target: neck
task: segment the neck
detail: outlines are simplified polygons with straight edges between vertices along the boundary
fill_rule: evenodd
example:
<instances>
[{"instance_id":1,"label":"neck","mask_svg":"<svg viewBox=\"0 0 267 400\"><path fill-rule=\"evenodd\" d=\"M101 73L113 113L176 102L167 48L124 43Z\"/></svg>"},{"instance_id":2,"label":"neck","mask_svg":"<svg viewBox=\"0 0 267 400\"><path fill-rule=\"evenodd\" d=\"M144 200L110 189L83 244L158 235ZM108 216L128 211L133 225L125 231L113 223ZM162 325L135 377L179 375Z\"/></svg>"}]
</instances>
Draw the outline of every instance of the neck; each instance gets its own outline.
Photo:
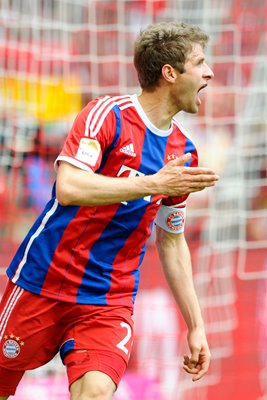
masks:
<instances>
[{"instance_id":1,"label":"neck","mask_svg":"<svg viewBox=\"0 0 267 400\"><path fill-rule=\"evenodd\" d=\"M137 97L144 111L151 123L161 130L166 130L170 127L173 116L179 111L176 107L171 104L169 100L168 95L159 89L152 92L148 92L144 91Z\"/></svg>"}]
</instances>

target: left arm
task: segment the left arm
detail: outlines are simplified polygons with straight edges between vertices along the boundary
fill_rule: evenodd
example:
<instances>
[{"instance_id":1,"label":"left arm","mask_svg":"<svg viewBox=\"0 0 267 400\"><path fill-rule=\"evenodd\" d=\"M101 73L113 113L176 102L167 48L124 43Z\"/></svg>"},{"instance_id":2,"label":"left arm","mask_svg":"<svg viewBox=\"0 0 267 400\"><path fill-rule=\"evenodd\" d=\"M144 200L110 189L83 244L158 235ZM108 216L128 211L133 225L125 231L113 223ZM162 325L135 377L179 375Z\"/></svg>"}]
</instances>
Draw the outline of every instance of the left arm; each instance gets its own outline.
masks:
<instances>
[{"instance_id":1,"label":"left arm","mask_svg":"<svg viewBox=\"0 0 267 400\"><path fill-rule=\"evenodd\" d=\"M184 370L194 375L193 381L199 380L208 370L210 362L210 353L205 333L203 320L199 304L195 290L193 280L190 252L183 233L175 234L167 232L160 227L156 225L156 244L160 259L166 279L177 303L188 328L188 344L191 352L191 356L184 356Z\"/></svg>"}]
</instances>

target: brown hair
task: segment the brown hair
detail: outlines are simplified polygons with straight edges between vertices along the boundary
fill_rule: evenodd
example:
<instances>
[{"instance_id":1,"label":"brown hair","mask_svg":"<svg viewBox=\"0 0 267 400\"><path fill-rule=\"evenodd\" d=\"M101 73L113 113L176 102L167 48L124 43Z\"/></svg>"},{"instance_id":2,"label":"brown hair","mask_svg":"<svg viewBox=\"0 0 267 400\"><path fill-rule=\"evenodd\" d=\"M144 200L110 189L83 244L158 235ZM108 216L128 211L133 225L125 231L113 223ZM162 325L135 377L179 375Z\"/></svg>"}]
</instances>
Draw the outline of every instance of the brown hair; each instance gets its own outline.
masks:
<instances>
[{"instance_id":1,"label":"brown hair","mask_svg":"<svg viewBox=\"0 0 267 400\"><path fill-rule=\"evenodd\" d=\"M152 90L158 85L162 70L163 65L169 64L178 70L180 73L184 73L184 67L188 54L191 52L193 43L198 43L204 48L208 40L208 35L202 31L199 27L185 23L163 22L149 26L141 32L135 43L134 50L134 64L137 71L139 81L142 89Z\"/></svg>"}]
</instances>

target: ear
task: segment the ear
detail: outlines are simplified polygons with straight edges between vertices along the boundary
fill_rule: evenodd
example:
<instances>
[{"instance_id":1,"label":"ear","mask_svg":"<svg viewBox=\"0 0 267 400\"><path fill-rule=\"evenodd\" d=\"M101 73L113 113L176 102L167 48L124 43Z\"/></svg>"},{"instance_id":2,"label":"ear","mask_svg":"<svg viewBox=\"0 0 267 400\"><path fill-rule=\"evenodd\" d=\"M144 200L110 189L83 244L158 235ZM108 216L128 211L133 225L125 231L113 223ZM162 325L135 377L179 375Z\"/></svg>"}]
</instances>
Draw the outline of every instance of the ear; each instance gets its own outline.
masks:
<instances>
[{"instance_id":1,"label":"ear","mask_svg":"<svg viewBox=\"0 0 267 400\"><path fill-rule=\"evenodd\" d=\"M175 70L171 65L167 64L164 64L162 68L162 76L167 82L174 83L177 77L178 71Z\"/></svg>"}]
</instances>

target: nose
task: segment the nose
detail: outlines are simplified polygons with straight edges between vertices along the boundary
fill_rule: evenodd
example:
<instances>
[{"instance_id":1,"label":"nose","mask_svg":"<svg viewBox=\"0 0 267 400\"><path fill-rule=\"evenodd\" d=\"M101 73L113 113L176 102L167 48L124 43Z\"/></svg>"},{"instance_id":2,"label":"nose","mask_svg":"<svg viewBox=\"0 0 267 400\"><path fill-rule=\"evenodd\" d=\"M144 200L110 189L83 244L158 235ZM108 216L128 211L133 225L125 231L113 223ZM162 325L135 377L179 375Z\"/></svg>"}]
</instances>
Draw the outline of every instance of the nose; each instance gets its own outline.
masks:
<instances>
[{"instance_id":1,"label":"nose","mask_svg":"<svg viewBox=\"0 0 267 400\"><path fill-rule=\"evenodd\" d=\"M214 76L214 74L212 70L208 65L208 64L205 63L205 67L203 75L204 75L205 79L212 79Z\"/></svg>"}]
</instances>

